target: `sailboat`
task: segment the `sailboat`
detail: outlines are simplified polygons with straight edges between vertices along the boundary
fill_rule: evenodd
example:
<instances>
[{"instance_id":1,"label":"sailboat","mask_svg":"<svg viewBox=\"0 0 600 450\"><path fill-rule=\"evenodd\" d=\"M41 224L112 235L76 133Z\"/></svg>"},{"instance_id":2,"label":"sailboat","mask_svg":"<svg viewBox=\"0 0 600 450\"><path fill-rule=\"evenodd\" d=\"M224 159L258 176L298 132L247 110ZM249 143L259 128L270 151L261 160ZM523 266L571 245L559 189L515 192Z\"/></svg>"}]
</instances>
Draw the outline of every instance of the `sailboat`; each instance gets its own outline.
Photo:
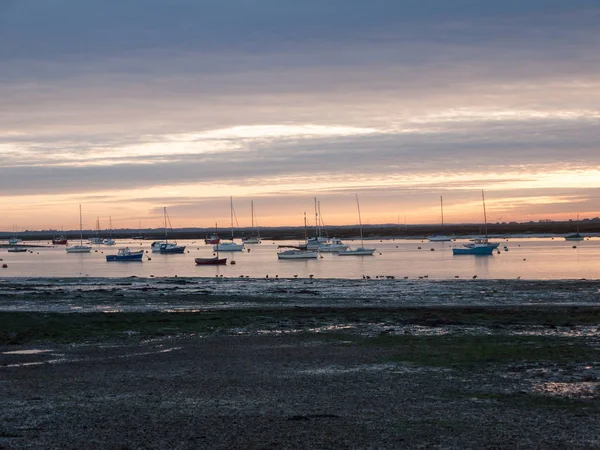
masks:
<instances>
[{"instance_id":1,"label":"sailboat","mask_svg":"<svg viewBox=\"0 0 600 450\"><path fill-rule=\"evenodd\" d=\"M278 252L277 256L279 260L299 260L316 259L320 256L318 250L312 250L308 249L307 245L308 239L306 221L306 213L304 213L304 219L305 241L304 243L297 246L279 246L278 249L283 249L287 248L289 250L283 250Z\"/></svg>"},{"instance_id":2,"label":"sailboat","mask_svg":"<svg viewBox=\"0 0 600 450\"><path fill-rule=\"evenodd\" d=\"M175 242L168 243L168 229L167 225L168 219L166 207L163 208L165 235L165 241L156 241L152 243L151 248L153 253L168 254L183 254L185 250L185 246L180 246Z\"/></svg>"},{"instance_id":3,"label":"sailboat","mask_svg":"<svg viewBox=\"0 0 600 450\"><path fill-rule=\"evenodd\" d=\"M318 249L320 253L336 253L347 250L349 246L343 243L341 239L334 237L328 239L325 223L324 223L320 208L320 200L317 207L319 218L319 223L321 228L324 232L326 241L318 241Z\"/></svg>"},{"instance_id":4,"label":"sailboat","mask_svg":"<svg viewBox=\"0 0 600 450\"><path fill-rule=\"evenodd\" d=\"M253 201L251 201L251 219L252 223L251 228L256 230L256 236L246 237L248 238L242 238L242 242L245 244L260 244L261 242L260 236L258 228L255 228L254 217L255 219Z\"/></svg>"},{"instance_id":5,"label":"sailboat","mask_svg":"<svg viewBox=\"0 0 600 450\"><path fill-rule=\"evenodd\" d=\"M219 255L218 245L216 251L216 256L210 257L199 257L195 258L196 265L225 265L228 258L220 258ZM215 222L215 236L218 236L217 229L217 225Z\"/></svg>"},{"instance_id":6,"label":"sailboat","mask_svg":"<svg viewBox=\"0 0 600 450\"><path fill-rule=\"evenodd\" d=\"M96 244L98 245L103 244L104 240L105 239L100 236L100 224L99 217L97 217L96 224L96 236L88 239L89 243L92 244Z\"/></svg>"},{"instance_id":7,"label":"sailboat","mask_svg":"<svg viewBox=\"0 0 600 450\"><path fill-rule=\"evenodd\" d=\"M321 231L319 215L319 208L318 203L316 197L314 197L315 224L315 237L307 238L306 243L308 249L313 250L319 250L321 245L327 242L327 238L321 236Z\"/></svg>"},{"instance_id":8,"label":"sailboat","mask_svg":"<svg viewBox=\"0 0 600 450\"><path fill-rule=\"evenodd\" d=\"M472 239L469 243L463 245L463 248L453 248L453 255L492 255L493 251L499 246L499 243L492 243L488 241L488 235L486 211L484 193L482 189L482 199L484 215L485 232L485 236Z\"/></svg>"},{"instance_id":9,"label":"sailboat","mask_svg":"<svg viewBox=\"0 0 600 450\"><path fill-rule=\"evenodd\" d=\"M88 253L90 252L92 248L91 246L83 245L82 222L81 204L80 206L79 204L80 227L80 243L79 245L69 246L66 247L66 252L69 253Z\"/></svg>"},{"instance_id":10,"label":"sailboat","mask_svg":"<svg viewBox=\"0 0 600 450\"><path fill-rule=\"evenodd\" d=\"M442 233L429 236L428 239L431 242L442 242L451 241L452 237L445 235L442 231ZM440 196L441 216L441 224L442 230L444 226L443 205L443 201L442 196Z\"/></svg>"},{"instance_id":11,"label":"sailboat","mask_svg":"<svg viewBox=\"0 0 600 450\"><path fill-rule=\"evenodd\" d=\"M116 242L115 241L112 237L112 219L113 218L109 217L109 223L110 237L106 239L104 239L103 244L106 245L111 246L115 245Z\"/></svg>"},{"instance_id":12,"label":"sailboat","mask_svg":"<svg viewBox=\"0 0 600 450\"><path fill-rule=\"evenodd\" d=\"M566 241L583 241L584 237L579 233L579 213L577 216L577 226L576 233L569 234L564 237Z\"/></svg>"},{"instance_id":13,"label":"sailboat","mask_svg":"<svg viewBox=\"0 0 600 450\"><path fill-rule=\"evenodd\" d=\"M8 242L10 246L11 245L16 245L21 243L22 241L22 239L17 236L17 228L15 225L14 229L14 233L13 237L10 238Z\"/></svg>"},{"instance_id":14,"label":"sailboat","mask_svg":"<svg viewBox=\"0 0 600 450\"><path fill-rule=\"evenodd\" d=\"M355 194L356 198L357 208L358 212L360 233L361 241L361 246L355 249L347 249L338 253L336 253L340 256L368 256L373 255L376 249L374 248L365 248L364 246L362 224L359 201L357 194Z\"/></svg>"},{"instance_id":15,"label":"sailboat","mask_svg":"<svg viewBox=\"0 0 600 450\"><path fill-rule=\"evenodd\" d=\"M234 232L233 221L234 213L232 197L230 197L230 207L231 229L231 242L225 242L221 241L217 244L213 245L213 251L227 251L231 252L242 251L244 248L244 244L238 244L234 242Z\"/></svg>"}]
</instances>

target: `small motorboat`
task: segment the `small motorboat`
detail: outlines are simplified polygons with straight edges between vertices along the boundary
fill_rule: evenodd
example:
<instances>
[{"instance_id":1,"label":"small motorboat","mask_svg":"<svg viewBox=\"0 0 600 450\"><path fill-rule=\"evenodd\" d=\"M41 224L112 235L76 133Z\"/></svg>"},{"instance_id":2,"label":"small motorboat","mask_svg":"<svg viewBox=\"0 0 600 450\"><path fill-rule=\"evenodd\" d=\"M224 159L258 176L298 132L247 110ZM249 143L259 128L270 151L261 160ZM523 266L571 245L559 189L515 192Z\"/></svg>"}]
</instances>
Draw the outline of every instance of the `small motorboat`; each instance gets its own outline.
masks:
<instances>
[{"instance_id":1,"label":"small motorboat","mask_svg":"<svg viewBox=\"0 0 600 450\"><path fill-rule=\"evenodd\" d=\"M208 235L204 240L205 244L213 245L218 244L219 244L220 240L220 238L215 234L211 234L213 235Z\"/></svg>"},{"instance_id":2,"label":"small motorboat","mask_svg":"<svg viewBox=\"0 0 600 450\"><path fill-rule=\"evenodd\" d=\"M57 236L53 237L52 242L53 245L67 245L68 243L68 241L66 237L62 235L61 236Z\"/></svg>"},{"instance_id":3,"label":"small motorboat","mask_svg":"<svg viewBox=\"0 0 600 450\"><path fill-rule=\"evenodd\" d=\"M345 244L338 238L334 238L324 243L320 243L318 250L322 253L336 253L343 252L347 250L349 246Z\"/></svg>"},{"instance_id":4,"label":"small motorboat","mask_svg":"<svg viewBox=\"0 0 600 450\"><path fill-rule=\"evenodd\" d=\"M144 250L133 251L128 247L118 249L118 253L113 255L106 255L106 261L141 261L144 254Z\"/></svg>"}]
</instances>

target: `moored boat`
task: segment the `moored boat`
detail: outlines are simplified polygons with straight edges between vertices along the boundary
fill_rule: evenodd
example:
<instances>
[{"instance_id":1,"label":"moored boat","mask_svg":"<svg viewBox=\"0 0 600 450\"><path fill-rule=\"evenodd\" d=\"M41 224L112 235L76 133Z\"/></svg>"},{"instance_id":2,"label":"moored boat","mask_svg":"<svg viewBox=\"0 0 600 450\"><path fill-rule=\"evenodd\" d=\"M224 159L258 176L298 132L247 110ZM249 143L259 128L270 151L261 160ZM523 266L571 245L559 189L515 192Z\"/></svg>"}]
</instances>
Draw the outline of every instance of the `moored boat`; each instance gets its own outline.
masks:
<instances>
[{"instance_id":1,"label":"moored boat","mask_svg":"<svg viewBox=\"0 0 600 450\"><path fill-rule=\"evenodd\" d=\"M199 257L195 258L195 264L198 265L225 265L227 261L227 258L220 258L217 256L213 256L215 257Z\"/></svg>"},{"instance_id":2,"label":"moored boat","mask_svg":"<svg viewBox=\"0 0 600 450\"><path fill-rule=\"evenodd\" d=\"M53 237L52 242L53 245L66 245L68 244L68 240L67 239L64 235L59 235L61 236L57 236Z\"/></svg>"},{"instance_id":3,"label":"moored boat","mask_svg":"<svg viewBox=\"0 0 600 450\"><path fill-rule=\"evenodd\" d=\"M83 245L82 221L81 205L79 205L80 225L80 243L79 245L69 246L66 247L66 252L69 253L90 253L90 252L92 248L91 246Z\"/></svg>"},{"instance_id":4,"label":"moored boat","mask_svg":"<svg viewBox=\"0 0 600 450\"><path fill-rule=\"evenodd\" d=\"M166 208L165 206L163 209L164 218L165 236L165 241L156 241L152 243L151 247L152 253L169 254L183 254L186 247L178 245L176 242L168 242L167 233L167 226L168 219Z\"/></svg>"},{"instance_id":5,"label":"moored boat","mask_svg":"<svg viewBox=\"0 0 600 450\"><path fill-rule=\"evenodd\" d=\"M233 225L234 213L232 197L230 197L230 212L231 240L226 242L222 241L212 246L214 251L237 252L244 250L244 243L238 244L234 242L234 229Z\"/></svg>"},{"instance_id":6,"label":"moored boat","mask_svg":"<svg viewBox=\"0 0 600 450\"><path fill-rule=\"evenodd\" d=\"M334 253L343 252L347 250L349 246L345 244L338 238L333 238L323 243L319 244L318 248L319 252L324 253Z\"/></svg>"},{"instance_id":7,"label":"moored boat","mask_svg":"<svg viewBox=\"0 0 600 450\"><path fill-rule=\"evenodd\" d=\"M253 244L253 245L262 243L261 242L260 235L259 231L257 227L255 228L255 224L254 217L255 217L253 199L251 202L251 225L252 229L256 229L255 230L256 234L255 236L246 237L242 237L242 240L243 244Z\"/></svg>"},{"instance_id":8,"label":"moored boat","mask_svg":"<svg viewBox=\"0 0 600 450\"><path fill-rule=\"evenodd\" d=\"M117 254L111 255L106 255L106 261L142 261L142 259L144 252L143 250L132 251L129 247L119 249Z\"/></svg>"},{"instance_id":9,"label":"moored boat","mask_svg":"<svg viewBox=\"0 0 600 450\"><path fill-rule=\"evenodd\" d=\"M359 248L351 249L349 248L344 251L339 252L337 256L369 256L373 255L376 249L375 248L371 248L357 247Z\"/></svg>"},{"instance_id":10,"label":"moored boat","mask_svg":"<svg viewBox=\"0 0 600 450\"><path fill-rule=\"evenodd\" d=\"M472 239L467 244L463 244L463 248L453 248L453 255L486 255L484 256L492 255L494 250L499 246L499 243L492 243L488 241L487 224L487 220L484 193L482 189L482 201L484 214L485 236Z\"/></svg>"},{"instance_id":11,"label":"moored boat","mask_svg":"<svg viewBox=\"0 0 600 450\"><path fill-rule=\"evenodd\" d=\"M583 241L584 239L584 237L579 233L575 233L567 235L563 238L567 241Z\"/></svg>"},{"instance_id":12,"label":"moored boat","mask_svg":"<svg viewBox=\"0 0 600 450\"><path fill-rule=\"evenodd\" d=\"M185 250L185 248L187 247L178 245L175 243L171 243L165 242L167 243L162 243L160 246L159 253L162 254L183 254Z\"/></svg>"},{"instance_id":13,"label":"moored boat","mask_svg":"<svg viewBox=\"0 0 600 450\"><path fill-rule=\"evenodd\" d=\"M244 244L238 244L232 241L222 241L217 244L213 246L213 251L217 251L236 252L241 251L244 249Z\"/></svg>"},{"instance_id":14,"label":"moored boat","mask_svg":"<svg viewBox=\"0 0 600 450\"><path fill-rule=\"evenodd\" d=\"M472 239L470 243L464 244L462 248L453 248L453 255L492 255L493 251L497 248L499 244L495 243L490 243L486 237Z\"/></svg>"},{"instance_id":15,"label":"moored boat","mask_svg":"<svg viewBox=\"0 0 600 450\"><path fill-rule=\"evenodd\" d=\"M7 251L10 252L27 252L27 248L26 247L18 246L12 246L14 247L9 247Z\"/></svg>"},{"instance_id":16,"label":"moored boat","mask_svg":"<svg viewBox=\"0 0 600 450\"><path fill-rule=\"evenodd\" d=\"M290 249L288 250L281 251L277 253L278 259L285 260L296 260L317 259L319 255L318 251L311 250L297 249Z\"/></svg>"},{"instance_id":17,"label":"moored boat","mask_svg":"<svg viewBox=\"0 0 600 450\"><path fill-rule=\"evenodd\" d=\"M584 237L579 233L579 213L577 216L577 225L576 232L571 234L565 235L564 239L567 241L583 241Z\"/></svg>"},{"instance_id":18,"label":"moored boat","mask_svg":"<svg viewBox=\"0 0 600 450\"><path fill-rule=\"evenodd\" d=\"M337 253L338 256L372 256L376 249L374 248L365 248L364 245L362 225L361 215L359 202L357 194L355 194L357 206L359 221L359 225L361 242L361 246L355 249L348 248L344 251Z\"/></svg>"},{"instance_id":19,"label":"moored boat","mask_svg":"<svg viewBox=\"0 0 600 450\"><path fill-rule=\"evenodd\" d=\"M431 242L445 242L452 241L452 237L447 235L443 233L439 233L439 234L430 235L427 239ZM441 224L442 230L444 226L443 205L443 200L442 196L440 196L441 218Z\"/></svg>"},{"instance_id":20,"label":"moored boat","mask_svg":"<svg viewBox=\"0 0 600 450\"><path fill-rule=\"evenodd\" d=\"M215 234L210 234L212 235L208 235L204 240L205 244L209 244L212 245L217 244L220 242L220 238Z\"/></svg>"}]
</instances>

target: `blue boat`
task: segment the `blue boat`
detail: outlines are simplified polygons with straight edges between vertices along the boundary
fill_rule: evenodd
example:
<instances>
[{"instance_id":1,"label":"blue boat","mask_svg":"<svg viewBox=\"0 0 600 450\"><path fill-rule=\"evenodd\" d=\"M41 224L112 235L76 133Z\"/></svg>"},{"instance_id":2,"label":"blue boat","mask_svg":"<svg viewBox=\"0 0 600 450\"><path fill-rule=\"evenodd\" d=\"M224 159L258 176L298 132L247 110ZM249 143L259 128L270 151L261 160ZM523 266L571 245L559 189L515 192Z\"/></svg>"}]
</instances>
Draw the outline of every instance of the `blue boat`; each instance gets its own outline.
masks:
<instances>
[{"instance_id":1,"label":"blue boat","mask_svg":"<svg viewBox=\"0 0 600 450\"><path fill-rule=\"evenodd\" d=\"M494 250L498 248L499 243L492 243L488 241L487 228L487 221L485 205L485 200L483 190L482 191L482 199L484 216L485 230L485 236L477 238L471 239L469 243L463 245L463 248L453 248L453 255L478 255L487 256L492 255Z\"/></svg>"},{"instance_id":2,"label":"blue boat","mask_svg":"<svg viewBox=\"0 0 600 450\"><path fill-rule=\"evenodd\" d=\"M132 251L129 247L119 249L117 254L111 255L106 255L106 261L142 261L142 259L144 252L143 250L136 251Z\"/></svg>"},{"instance_id":3,"label":"blue boat","mask_svg":"<svg viewBox=\"0 0 600 450\"><path fill-rule=\"evenodd\" d=\"M161 254L183 254L185 250L185 248L187 247L178 245L175 243L163 243L160 245L159 252Z\"/></svg>"},{"instance_id":4,"label":"blue boat","mask_svg":"<svg viewBox=\"0 0 600 450\"><path fill-rule=\"evenodd\" d=\"M475 241L474 243L467 244L462 248L453 248L453 255L492 255L494 250L498 247L496 244L487 242L487 238L483 238Z\"/></svg>"}]
</instances>

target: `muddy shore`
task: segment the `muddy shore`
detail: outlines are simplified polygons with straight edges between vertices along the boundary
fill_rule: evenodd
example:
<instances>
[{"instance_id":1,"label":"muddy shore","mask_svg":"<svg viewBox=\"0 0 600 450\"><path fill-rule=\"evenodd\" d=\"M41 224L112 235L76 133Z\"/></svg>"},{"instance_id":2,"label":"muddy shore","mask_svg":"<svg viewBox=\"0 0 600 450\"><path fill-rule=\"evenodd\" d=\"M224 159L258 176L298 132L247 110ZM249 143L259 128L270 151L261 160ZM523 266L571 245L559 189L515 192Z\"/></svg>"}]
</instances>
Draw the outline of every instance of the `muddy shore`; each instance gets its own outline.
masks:
<instances>
[{"instance_id":1,"label":"muddy shore","mask_svg":"<svg viewBox=\"0 0 600 450\"><path fill-rule=\"evenodd\" d=\"M326 307L257 308L184 312L98 313L0 312L0 448L413 448L600 448L600 308L595 306L514 306L500 308L452 306L437 308Z\"/></svg>"}]
</instances>

